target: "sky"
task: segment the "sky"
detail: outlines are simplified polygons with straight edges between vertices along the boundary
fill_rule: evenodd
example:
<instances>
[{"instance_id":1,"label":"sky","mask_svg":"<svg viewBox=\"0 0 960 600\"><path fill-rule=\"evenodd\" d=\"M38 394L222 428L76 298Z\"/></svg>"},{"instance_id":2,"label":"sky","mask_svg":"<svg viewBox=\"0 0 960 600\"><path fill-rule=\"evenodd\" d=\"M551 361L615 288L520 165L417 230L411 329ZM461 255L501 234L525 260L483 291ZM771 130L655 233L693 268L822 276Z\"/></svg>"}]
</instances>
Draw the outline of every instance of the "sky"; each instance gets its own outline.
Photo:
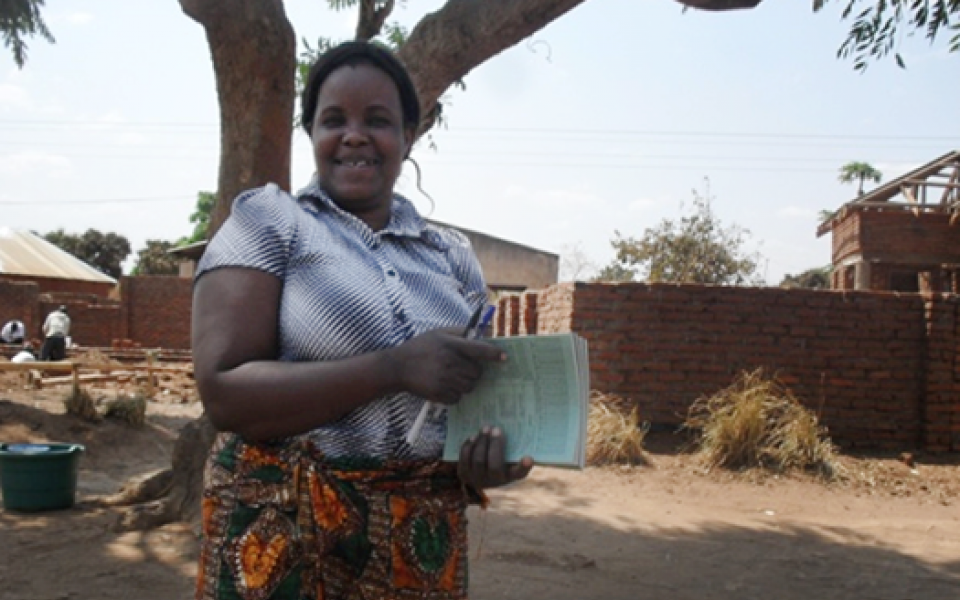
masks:
<instances>
[{"instance_id":1,"label":"sky","mask_svg":"<svg viewBox=\"0 0 960 600\"><path fill-rule=\"evenodd\" d=\"M757 9L722 13L688 11L672 0L588 0L535 35L479 66L465 78L466 89L447 93L446 124L413 149L427 197L417 189L415 171L406 167L397 186L428 217L575 259L582 276L612 260L614 235L638 237L666 219L678 219L691 211L694 190L709 197L720 223L748 230L746 250L760 253L760 274L768 284L830 262L830 236L815 237L819 212L855 199L857 187L838 183L838 168L850 161L870 162L889 180L960 146L960 53L948 54L946 38L931 45L923 36L905 36L897 42L906 70L889 60L874 63L862 74L835 55L850 26L840 20L841 2L813 14L811 1L765 0ZM0 227L81 234L89 228L126 235L135 254L150 240L174 240L190 234L198 190L215 190L219 155L219 117L212 63L202 27L183 14L176 0L47 0L43 15L57 43L32 39L26 66L19 70L6 48L0 48ZM329 11L326 0L286 0L285 8L299 40L351 37L355 13ZM309 139L298 129L293 138L292 178L294 189L306 184L313 171ZM394 17L408 27L443 4L440 0L407 1Z\"/></svg>"}]
</instances>

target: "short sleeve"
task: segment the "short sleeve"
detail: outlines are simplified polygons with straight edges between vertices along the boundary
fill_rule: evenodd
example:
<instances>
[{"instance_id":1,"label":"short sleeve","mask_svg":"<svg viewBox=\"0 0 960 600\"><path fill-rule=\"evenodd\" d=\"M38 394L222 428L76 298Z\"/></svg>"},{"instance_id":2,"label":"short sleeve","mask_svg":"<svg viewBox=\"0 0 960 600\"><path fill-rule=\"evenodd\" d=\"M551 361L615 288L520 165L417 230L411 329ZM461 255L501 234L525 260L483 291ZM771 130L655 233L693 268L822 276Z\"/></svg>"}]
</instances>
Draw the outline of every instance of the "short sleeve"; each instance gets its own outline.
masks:
<instances>
[{"instance_id":1,"label":"short sleeve","mask_svg":"<svg viewBox=\"0 0 960 600\"><path fill-rule=\"evenodd\" d=\"M466 299L473 309L487 301L487 288L480 263L474 252L469 240L463 233L451 228L441 228L440 234L448 248L448 256L453 273L463 287L463 291Z\"/></svg>"},{"instance_id":2,"label":"short sleeve","mask_svg":"<svg viewBox=\"0 0 960 600\"><path fill-rule=\"evenodd\" d=\"M230 215L209 243L199 263L195 279L210 271L224 267L243 267L261 270L281 278L285 275L297 228L296 221L299 208L294 198L273 183L263 187L245 191L234 200Z\"/></svg>"}]
</instances>

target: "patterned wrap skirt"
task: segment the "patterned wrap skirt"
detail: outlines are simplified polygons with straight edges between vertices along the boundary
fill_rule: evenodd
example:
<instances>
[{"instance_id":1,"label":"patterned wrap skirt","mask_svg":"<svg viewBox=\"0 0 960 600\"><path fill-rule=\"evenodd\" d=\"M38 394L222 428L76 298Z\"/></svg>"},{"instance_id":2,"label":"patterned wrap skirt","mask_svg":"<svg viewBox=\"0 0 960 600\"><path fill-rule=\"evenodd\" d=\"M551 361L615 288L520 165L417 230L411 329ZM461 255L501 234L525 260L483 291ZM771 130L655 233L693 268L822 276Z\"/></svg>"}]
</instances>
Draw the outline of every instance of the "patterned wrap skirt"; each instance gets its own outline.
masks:
<instances>
[{"instance_id":1,"label":"patterned wrap skirt","mask_svg":"<svg viewBox=\"0 0 960 600\"><path fill-rule=\"evenodd\" d=\"M247 443L234 434L219 434L207 462L202 507L202 540L196 599L274 600L409 599L451 600L467 598L467 529L466 510L469 495L457 478L455 464L436 462L395 462L366 458L326 460L306 440L283 444Z\"/></svg>"}]
</instances>

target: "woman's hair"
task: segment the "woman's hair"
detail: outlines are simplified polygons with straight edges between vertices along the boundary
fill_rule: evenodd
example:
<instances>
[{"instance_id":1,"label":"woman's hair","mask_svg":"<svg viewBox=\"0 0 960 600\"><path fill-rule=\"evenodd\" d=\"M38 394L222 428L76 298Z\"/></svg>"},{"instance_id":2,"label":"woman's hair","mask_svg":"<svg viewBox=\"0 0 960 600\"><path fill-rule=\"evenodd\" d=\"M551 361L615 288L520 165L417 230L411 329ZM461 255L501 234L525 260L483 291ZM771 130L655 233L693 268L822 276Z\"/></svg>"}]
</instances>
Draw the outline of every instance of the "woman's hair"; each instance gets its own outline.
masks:
<instances>
[{"instance_id":1,"label":"woman's hair","mask_svg":"<svg viewBox=\"0 0 960 600\"><path fill-rule=\"evenodd\" d=\"M342 66L355 66L359 64L367 64L379 69L389 76L398 89L401 104L404 128L417 128L420 120L420 105L415 87L406 69L397 57L388 49L378 44L365 41L349 41L338 45L323 53L311 67L301 99L302 114L300 123L309 137L316 110L320 88L331 73Z\"/></svg>"}]
</instances>

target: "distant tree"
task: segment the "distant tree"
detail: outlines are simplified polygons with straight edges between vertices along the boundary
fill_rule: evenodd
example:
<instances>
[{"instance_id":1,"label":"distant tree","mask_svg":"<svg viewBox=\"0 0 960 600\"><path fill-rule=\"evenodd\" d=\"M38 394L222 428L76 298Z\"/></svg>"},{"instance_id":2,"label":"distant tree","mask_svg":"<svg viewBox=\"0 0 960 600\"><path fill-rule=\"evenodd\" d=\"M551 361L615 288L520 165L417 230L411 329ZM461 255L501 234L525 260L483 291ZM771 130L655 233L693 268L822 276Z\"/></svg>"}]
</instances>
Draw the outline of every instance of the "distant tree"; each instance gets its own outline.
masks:
<instances>
[{"instance_id":1,"label":"distant tree","mask_svg":"<svg viewBox=\"0 0 960 600\"><path fill-rule=\"evenodd\" d=\"M616 260L614 260L599 271L592 279L593 282L627 282L634 281L636 274L634 270L625 266Z\"/></svg>"},{"instance_id":2,"label":"distant tree","mask_svg":"<svg viewBox=\"0 0 960 600\"><path fill-rule=\"evenodd\" d=\"M18 67L23 69L27 56L27 45L24 38L35 36L39 36L51 43L55 43L55 40L42 18L40 8L44 5L44 0L0 0L0 35L2 35L4 45L9 48Z\"/></svg>"},{"instance_id":3,"label":"distant tree","mask_svg":"<svg viewBox=\"0 0 960 600\"><path fill-rule=\"evenodd\" d=\"M780 284L781 288L830 289L830 276L832 272L832 264L824 267L814 268L809 269L797 275L785 275Z\"/></svg>"},{"instance_id":4,"label":"distant tree","mask_svg":"<svg viewBox=\"0 0 960 600\"><path fill-rule=\"evenodd\" d=\"M179 275L179 261L167 252L176 245L171 242L158 240L147 240L145 248L138 251L138 260L132 272L133 275Z\"/></svg>"},{"instance_id":5,"label":"distant tree","mask_svg":"<svg viewBox=\"0 0 960 600\"><path fill-rule=\"evenodd\" d=\"M865 180L869 180L879 184L882 178L882 173L866 162L861 162L853 161L841 166L838 179L841 183L849 183L858 182L858 196L863 195L864 191L863 186Z\"/></svg>"},{"instance_id":6,"label":"distant tree","mask_svg":"<svg viewBox=\"0 0 960 600\"><path fill-rule=\"evenodd\" d=\"M63 228L43 235L45 239L105 274L118 279L122 273L122 263L131 252L129 241L122 235L111 233L104 234L94 229L89 229L81 235L64 233Z\"/></svg>"},{"instance_id":7,"label":"distant tree","mask_svg":"<svg viewBox=\"0 0 960 600\"><path fill-rule=\"evenodd\" d=\"M581 281L596 271L597 267L583 249L582 244L578 242L574 244L566 244L561 247L559 275L561 281Z\"/></svg>"},{"instance_id":8,"label":"distant tree","mask_svg":"<svg viewBox=\"0 0 960 600\"><path fill-rule=\"evenodd\" d=\"M197 242L207 240L210 227L211 214L216 202L216 192L201 191L198 192L196 208L190 216L189 221L195 225L192 233L189 237L181 239L178 243L178 245L188 244Z\"/></svg>"},{"instance_id":9,"label":"distant tree","mask_svg":"<svg viewBox=\"0 0 960 600\"><path fill-rule=\"evenodd\" d=\"M618 230L615 238L611 243L616 251L616 263L626 270L639 269L639 275L650 282L692 283L726 285L761 284L758 274L759 253L748 253L743 248L749 238L749 231L737 226L724 227L712 210L709 180L705 180L706 188L703 194L693 189L693 213L681 218L679 222L667 219L663 220L658 227L646 229L642 238L622 237ZM605 274L620 275L611 264L603 270Z\"/></svg>"},{"instance_id":10,"label":"distant tree","mask_svg":"<svg viewBox=\"0 0 960 600\"><path fill-rule=\"evenodd\" d=\"M884 58L892 53L898 66L904 69L905 63L899 52L895 51L898 41L904 37L903 28L908 31L907 36L922 30L932 44L942 30L954 32L948 46L950 52L960 51L960 0L841 0L845 4L840 19L853 21L847 37L837 52L838 58L854 58L854 69L863 72L870 62ZM830 0L813 0L814 11L820 11Z\"/></svg>"}]
</instances>

